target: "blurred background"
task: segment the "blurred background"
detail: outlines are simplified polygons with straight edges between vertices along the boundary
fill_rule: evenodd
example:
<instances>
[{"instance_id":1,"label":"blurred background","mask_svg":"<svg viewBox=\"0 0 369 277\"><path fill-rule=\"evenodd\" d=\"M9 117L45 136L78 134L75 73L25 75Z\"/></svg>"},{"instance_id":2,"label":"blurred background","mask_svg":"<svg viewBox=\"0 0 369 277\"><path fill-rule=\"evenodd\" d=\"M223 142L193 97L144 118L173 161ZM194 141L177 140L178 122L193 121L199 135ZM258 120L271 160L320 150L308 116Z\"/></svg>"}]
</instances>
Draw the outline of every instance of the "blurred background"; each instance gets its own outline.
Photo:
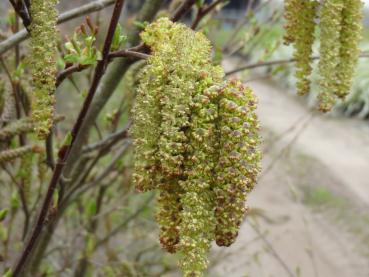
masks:
<instances>
[{"instance_id":1,"label":"blurred background","mask_svg":"<svg viewBox=\"0 0 369 277\"><path fill-rule=\"evenodd\" d=\"M264 158L262 171L258 185L250 195L248 202L250 210L235 244L228 248L213 247L208 276L255 277L284 276L323 277L369 277L369 57L360 58L352 92L346 100L338 103L330 114L324 115L314 112L317 88L314 84L310 96L300 97L295 95L295 85L292 47L283 45L283 1L270 0L231 1L207 16L200 26L214 44L214 61L223 65L229 78L237 77L253 89L259 100L258 113L262 128ZM149 194L138 195L130 185L130 150L115 167L118 173L121 169L122 178L106 178L110 185L118 187L109 192L104 211L100 214L101 224L96 230L97 246L88 258L90 276L178 276L175 258L162 252L157 238L158 230L154 220L153 196ZM66 213L63 228L59 228L48 249L42 269L46 276L73 276L73 269L81 254L75 248L82 249L85 241L86 220L96 204L87 196ZM73 81L65 82L57 91L57 110L67 118L58 127L57 134L61 139L74 121L91 73L77 73ZM96 126L111 128L116 111L125 106L125 114L118 123L122 126L129 115L132 92L125 85L126 77L100 116ZM144 1L132 0L127 2L121 21L124 33L135 21L134 16ZM369 0L365 4L363 39L361 45L362 53L369 53ZM75 27L84 22L82 17L59 26L61 45L65 42L64 36L71 37ZM90 16L101 26L99 40L103 38L111 7ZM0 1L0 24L2 30L6 30L9 6L7 1ZM76 1L61 0L59 6L61 12L92 1ZM106 166L113 157L109 155L101 160L101 167ZM183 21L189 23L196 16L194 11ZM99 138L99 127L94 130L94 138ZM0 184L8 182L7 177L1 177ZM167 7L170 1L163 1L163 8ZM318 77L314 70L313 81ZM0 261L0 268L7 266ZM317 55L319 45L315 45ZM76 85L82 89L76 91Z\"/></svg>"}]
</instances>

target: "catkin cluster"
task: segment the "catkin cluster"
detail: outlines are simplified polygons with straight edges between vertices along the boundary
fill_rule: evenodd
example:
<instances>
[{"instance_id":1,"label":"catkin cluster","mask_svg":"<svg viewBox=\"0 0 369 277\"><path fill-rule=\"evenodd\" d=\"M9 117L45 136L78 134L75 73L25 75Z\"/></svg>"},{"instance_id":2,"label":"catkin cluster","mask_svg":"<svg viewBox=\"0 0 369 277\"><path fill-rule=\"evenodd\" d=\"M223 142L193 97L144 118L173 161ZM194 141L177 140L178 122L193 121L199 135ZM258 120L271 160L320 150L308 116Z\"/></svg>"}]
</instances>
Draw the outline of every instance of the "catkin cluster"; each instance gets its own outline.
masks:
<instances>
[{"instance_id":1,"label":"catkin cluster","mask_svg":"<svg viewBox=\"0 0 369 277\"><path fill-rule=\"evenodd\" d=\"M132 115L134 124L131 131L134 139L135 149L135 166L134 181L139 191L146 191L155 189L159 190L157 220L160 226L160 243L170 253L178 252L180 257L180 266L186 276L201 276L208 265L207 254L213 239L221 246L229 246L237 236L237 231L244 217L246 196L255 183L260 161L258 123L255 113L256 101L250 89L243 87L239 81L223 82L223 70L211 63L211 45L203 34L194 32L182 24L172 23L168 18L161 18L149 25L141 35L142 39L152 50L152 54L140 75L140 82Z\"/></svg>"},{"instance_id":2,"label":"catkin cluster","mask_svg":"<svg viewBox=\"0 0 369 277\"><path fill-rule=\"evenodd\" d=\"M32 107L32 119L37 123L36 130L40 138L45 138L49 133L52 123L55 99L54 94L55 90L56 70L57 41L56 30L57 13L56 6L58 0L33 0L31 4L31 14L32 18L31 29L31 47L32 51L31 56L33 88Z\"/></svg>"},{"instance_id":3,"label":"catkin cluster","mask_svg":"<svg viewBox=\"0 0 369 277\"><path fill-rule=\"evenodd\" d=\"M318 67L320 75L319 84L320 88L320 92L318 96L319 104L319 109L324 112L330 111L338 98L344 99L350 92L354 72L359 56L359 50L358 46L361 36L362 22L362 9L363 3L359 0L325 0L320 4L321 2L314 0L285 0L285 18L286 22L285 27L286 33L284 37L285 43L289 44L293 43L295 48L294 57L296 61L296 68L297 90L299 94L307 94L310 90L310 77L312 70L311 63L312 59L315 28L316 22L319 21L320 31L320 58Z\"/></svg>"}]
</instances>

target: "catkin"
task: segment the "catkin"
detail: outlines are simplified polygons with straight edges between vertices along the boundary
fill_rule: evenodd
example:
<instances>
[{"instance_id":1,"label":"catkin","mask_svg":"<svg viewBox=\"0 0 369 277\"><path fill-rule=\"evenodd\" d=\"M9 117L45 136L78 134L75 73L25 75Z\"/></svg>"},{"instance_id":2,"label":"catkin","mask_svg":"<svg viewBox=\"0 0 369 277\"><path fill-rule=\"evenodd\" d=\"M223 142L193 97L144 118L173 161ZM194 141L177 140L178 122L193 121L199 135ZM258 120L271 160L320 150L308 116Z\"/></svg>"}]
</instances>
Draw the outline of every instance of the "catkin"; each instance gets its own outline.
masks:
<instances>
[{"instance_id":1,"label":"catkin","mask_svg":"<svg viewBox=\"0 0 369 277\"><path fill-rule=\"evenodd\" d=\"M245 204L247 194L253 189L258 174L260 170L260 163L261 154L258 148L260 141L259 134L259 124L255 113L256 105L256 100L250 88L244 87L239 81L233 80L225 84L221 89L222 98L219 103L219 128L220 146L219 159L216 168L216 179L215 184L216 206L215 215L217 220L216 231L216 243L220 246L228 246L232 244L236 238L246 210Z\"/></svg>"},{"instance_id":2,"label":"catkin","mask_svg":"<svg viewBox=\"0 0 369 277\"><path fill-rule=\"evenodd\" d=\"M298 34L298 36L295 36L294 43L294 49L295 47L294 56L296 63L295 65L296 69L295 76L297 80L297 84L296 84L298 95L304 95L310 91L310 77L312 70L311 62L312 58L313 50L313 46L315 38L314 34L315 30L315 20L317 8L319 3L317 1L313 1L299 0L298 6L294 12L297 16L297 20L296 25L292 27Z\"/></svg>"},{"instance_id":3,"label":"catkin","mask_svg":"<svg viewBox=\"0 0 369 277\"><path fill-rule=\"evenodd\" d=\"M32 21L30 29L31 31L31 52L32 75L33 85L32 108L32 119L37 123L36 128L37 133L40 138L45 138L49 133L52 123L55 100L54 92L55 92L57 48L57 37L56 30L57 12L56 8L57 0L33 0L31 4L31 11Z\"/></svg>"},{"instance_id":4,"label":"catkin","mask_svg":"<svg viewBox=\"0 0 369 277\"><path fill-rule=\"evenodd\" d=\"M353 77L360 53L359 44L361 38L362 24L362 12L363 4L361 0L345 0L342 12L341 32L339 40L340 44L340 48L339 52L340 58L336 71L338 83L335 92L338 97L343 99L350 93Z\"/></svg>"},{"instance_id":5,"label":"catkin","mask_svg":"<svg viewBox=\"0 0 369 277\"><path fill-rule=\"evenodd\" d=\"M295 40L299 35L296 28L299 23L299 12L301 12L301 3L305 0L285 0L284 5L284 16L285 22L284 27L285 33L283 39L284 37L284 44L289 45L295 42Z\"/></svg>"},{"instance_id":6,"label":"catkin","mask_svg":"<svg viewBox=\"0 0 369 277\"><path fill-rule=\"evenodd\" d=\"M18 158L24 157L26 155L32 153L39 153L41 150L40 146L36 145L28 145L26 146L21 147L14 149L1 151L0 154L0 164L10 162Z\"/></svg>"},{"instance_id":7,"label":"catkin","mask_svg":"<svg viewBox=\"0 0 369 277\"><path fill-rule=\"evenodd\" d=\"M331 110L336 101L336 97L335 93L337 86L337 82L336 69L339 62L340 50L340 43L339 43L341 28L343 4L344 0L325 0L321 9L320 22L321 38L319 68L320 78L319 82L321 91L318 97L319 103L319 109L323 112L327 112Z\"/></svg>"},{"instance_id":8,"label":"catkin","mask_svg":"<svg viewBox=\"0 0 369 277\"><path fill-rule=\"evenodd\" d=\"M25 118L12 122L8 125L0 130L0 142L5 141L17 135L30 132L34 129L34 125L31 120L30 118Z\"/></svg>"},{"instance_id":9,"label":"catkin","mask_svg":"<svg viewBox=\"0 0 369 277\"><path fill-rule=\"evenodd\" d=\"M222 81L224 74L222 68L213 65L211 59L211 44L204 35L193 31L181 24L174 23L166 18L160 18L145 29L141 36L145 44L151 48L152 54L143 70L133 111L133 126L132 131L135 147L135 169L134 180L139 191L155 189L159 190L157 220L160 226L160 241L164 249L171 253L178 252L180 257L179 265L184 276L201 277L207 267L210 244L216 237L216 229L219 237L239 227L242 215L230 205L221 213L218 207L220 197L237 198L239 205L244 205L246 190L250 190L255 182L258 169L257 162L260 156L256 147L259 142L257 135L257 122L254 112L256 102L249 90L245 89L238 83L228 90L223 88ZM219 166L220 157L230 154L222 148L225 144L220 129L229 124L226 117L232 113L249 124L241 134L230 147L240 152L243 158L242 163L247 169L233 176L228 176L228 181L235 185L240 180L242 181L235 190L243 190L244 194L229 192L226 183L218 184L218 173L223 170ZM222 104L228 97L241 98L237 102L240 108L224 113ZM231 227L225 226L220 218L232 216ZM241 174L248 180L241 179ZM242 142L237 140L245 140L243 147ZM236 95L232 94L236 90Z\"/></svg>"}]
</instances>

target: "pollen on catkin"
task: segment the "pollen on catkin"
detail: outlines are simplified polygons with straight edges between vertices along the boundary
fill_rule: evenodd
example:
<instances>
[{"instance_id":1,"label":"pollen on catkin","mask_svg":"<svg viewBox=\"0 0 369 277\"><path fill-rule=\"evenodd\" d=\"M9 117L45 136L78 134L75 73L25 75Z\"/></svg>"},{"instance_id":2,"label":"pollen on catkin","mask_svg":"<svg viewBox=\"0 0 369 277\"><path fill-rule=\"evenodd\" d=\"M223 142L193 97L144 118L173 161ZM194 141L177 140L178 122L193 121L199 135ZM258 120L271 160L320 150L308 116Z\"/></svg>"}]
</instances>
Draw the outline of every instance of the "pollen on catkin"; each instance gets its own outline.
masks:
<instances>
[{"instance_id":1,"label":"pollen on catkin","mask_svg":"<svg viewBox=\"0 0 369 277\"><path fill-rule=\"evenodd\" d=\"M336 69L337 79L338 83L335 92L338 97L343 99L350 93L353 77L360 53L359 44L362 34L361 35L362 27L362 14L363 2L360 0L345 0L342 12L341 30L339 40L340 44L339 57L340 59Z\"/></svg>"},{"instance_id":2,"label":"pollen on catkin","mask_svg":"<svg viewBox=\"0 0 369 277\"><path fill-rule=\"evenodd\" d=\"M315 20L316 16L317 8L319 4L317 1L312 1L300 0L295 4L296 8L294 12L296 14L297 18L295 23L296 25L292 27L297 34L294 39L294 58L296 61L295 65L296 69L295 76L297 80L296 86L298 95L304 95L310 91L310 77L312 70L311 62L312 58L313 50L313 46L315 38L314 34L315 32Z\"/></svg>"},{"instance_id":3,"label":"pollen on catkin","mask_svg":"<svg viewBox=\"0 0 369 277\"><path fill-rule=\"evenodd\" d=\"M32 119L37 123L36 128L37 133L40 138L45 138L49 133L52 123L54 110L55 98L54 94L56 77L57 39L56 30L57 14L56 5L59 0L33 0L31 4L31 11L32 21L30 29L31 31L31 47L32 51L31 56L33 88L32 103Z\"/></svg>"},{"instance_id":4,"label":"pollen on catkin","mask_svg":"<svg viewBox=\"0 0 369 277\"><path fill-rule=\"evenodd\" d=\"M285 33L283 38L284 40L284 44L289 45L295 42L296 37L300 36L299 35L297 31L296 27L299 23L299 12L301 12L301 3L305 0L285 0L284 5L284 16L285 22L284 27Z\"/></svg>"},{"instance_id":5,"label":"pollen on catkin","mask_svg":"<svg viewBox=\"0 0 369 277\"><path fill-rule=\"evenodd\" d=\"M320 78L319 83L321 92L318 97L319 103L319 109L323 112L330 111L335 103L337 98L335 94L337 86L337 77L335 73L338 63L339 63L340 47L339 41L341 29L342 13L344 0L325 0L321 9L320 20L320 29L321 35L319 68Z\"/></svg>"},{"instance_id":6,"label":"pollen on catkin","mask_svg":"<svg viewBox=\"0 0 369 277\"><path fill-rule=\"evenodd\" d=\"M201 277L208 266L208 253L211 243L216 237L216 229L229 228L219 224L215 211L219 202L217 198L223 190L223 195L229 196L226 184L218 185L217 180L220 156L229 154L222 148L224 143L221 139L220 127L228 124L225 113L221 115L223 98L231 95L224 94L223 83L223 68L212 65L210 41L201 33L196 33L184 25L172 22L164 17L147 26L141 36L144 43L150 47L152 53L142 73L133 112L133 125L132 132L135 148L135 171L134 180L140 192L156 188L159 192L157 204L158 211L156 217L160 227L160 241L164 249L171 253L178 252L180 259L179 264L184 276ZM233 113L251 124L248 132L242 132L241 138L248 143L245 147L251 159L242 161L248 171L241 171L249 181L242 180L241 186L246 186L250 189L256 180L255 161L259 152L251 149L251 145L259 143L253 128L257 121L253 112L256 102L251 102L251 92L245 89L237 95L242 95L240 100L235 102L240 105L239 110L230 111L227 115ZM244 154L241 144L229 146ZM242 179L236 174L234 179L228 178L227 181L235 183ZM240 194L234 194L238 201L244 203L245 197ZM231 207L227 207L224 217L234 213ZM239 218L234 228L238 228L241 222Z\"/></svg>"},{"instance_id":7,"label":"pollen on catkin","mask_svg":"<svg viewBox=\"0 0 369 277\"><path fill-rule=\"evenodd\" d=\"M216 207L215 214L217 222L216 229L216 243L220 246L228 246L232 244L237 236L239 228L243 220L246 210L245 204L247 195L255 185L257 176L260 170L260 165L261 153L258 147L260 143L259 130L259 123L255 111L257 102L255 97L250 89L243 86L238 80L233 80L226 83L220 90L222 97L219 103L219 159L216 168L216 177L214 190L216 198Z\"/></svg>"}]
</instances>

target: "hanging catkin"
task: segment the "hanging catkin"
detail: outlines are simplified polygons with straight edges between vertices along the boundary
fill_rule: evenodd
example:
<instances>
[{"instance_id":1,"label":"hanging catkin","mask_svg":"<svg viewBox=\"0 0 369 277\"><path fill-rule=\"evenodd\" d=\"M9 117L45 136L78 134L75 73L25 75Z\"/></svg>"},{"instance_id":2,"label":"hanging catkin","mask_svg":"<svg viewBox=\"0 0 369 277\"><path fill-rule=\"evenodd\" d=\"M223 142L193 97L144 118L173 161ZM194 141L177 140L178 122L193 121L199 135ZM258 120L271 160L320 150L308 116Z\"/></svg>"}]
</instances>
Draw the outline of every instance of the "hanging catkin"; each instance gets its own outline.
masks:
<instances>
[{"instance_id":1,"label":"hanging catkin","mask_svg":"<svg viewBox=\"0 0 369 277\"><path fill-rule=\"evenodd\" d=\"M261 158L261 154L258 148L260 142L259 133L259 124L255 113L256 105L256 100L250 88L244 87L239 81L233 80L224 85L221 89L221 93L222 97L219 103L219 117L218 122L219 126L219 159L215 170L216 178L215 182L216 206L215 214L217 222L216 229L216 243L220 246L229 246L234 242L237 236L239 228L243 220L246 210L245 204L247 195L253 188L260 169L259 163Z\"/></svg>"},{"instance_id":2,"label":"hanging catkin","mask_svg":"<svg viewBox=\"0 0 369 277\"><path fill-rule=\"evenodd\" d=\"M325 0L322 7L320 17L320 30L321 32L319 69L320 77L319 83L320 85L320 93L318 97L319 101L319 109L324 112L330 111L335 103L336 99L335 91L336 91L338 80L337 81L336 69L339 62L340 52L340 38L343 4L344 0Z\"/></svg>"},{"instance_id":3,"label":"hanging catkin","mask_svg":"<svg viewBox=\"0 0 369 277\"><path fill-rule=\"evenodd\" d=\"M345 98L350 93L353 77L360 53L359 44L361 38L362 24L362 13L363 3L359 0L345 0L342 14L341 31L339 40L340 46L340 52L339 50L340 59L336 71L338 83L335 92L339 98Z\"/></svg>"},{"instance_id":4,"label":"hanging catkin","mask_svg":"<svg viewBox=\"0 0 369 277\"><path fill-rule=\"evenodd\" d=\"M32 119L37 123L36 130L40 138L45 138L49 133L52 123L54 108L55 98L54 94L55 90L56 71L57 45L56 27L57 16L56 5L58 0L33 0L31 3L31 15L32 19L31 28L31 47L32 51L31 56L33 86L32 107Z\"/></svg>"},{"instance_id":5,"label":"hanging catkin","mask_svg":"<svg viewBox=\"0 0 369 277\"><path fill-rule=\"evenodd\" d=\"M297 14L297 21L295 26L292 26L298 34L298 36L295 36L294 43L294 49L295 47L294 56L296 63L295 65L296 69L295 76L297 80L297 84L296 84L298 95L304 95L310 91L310 77L312 70L311 63L312 59L315 28L315 20L317 8L319 3L316 1L312 1L300 0L298 4L298 8L295 10L295 14Z\"/></svg>"},{"instance_id":6,"label":"hanging catkin","mask_svg":"<svg viewBox=\"0 0 369 277\"><path fill-rule=\"evenodd\" d=\"M203 34L194 32L182 24L172 23L168 18L161 18L147 26L141 36L146 45L150 46L152 54L142 72L133 112L133 126L132 131L135 147L135 169L134 180L139 191L159 189L157 220L160 226L160 243L169 253L178 252L180 257L180 266L185 276L202 276L208 264L208 253L211 241L216 240L215 232L218 231L219 237L228 236L229 227L224 225L220 218L232 216L232 242L237 234L233 230L239 228L245 210L240 205L244 205L246 193L253 187L259 167L260 154L256 147L259 142L257 135L258 129L254 110L256 102L252 95L251 91L234 82L224 88L222 83L223 71L220 67L212 65L210 43ZM220 169L220 157L224 155L229 156L231 161L236 162L231 155L234 151L239 152L242 158L240 161L245 168L240 166L236 174L227 176L227 181L238 187L230 191L226 184L217 185L217 177L224 169ZM233 115L246 123L241 126L240 135L233 139L234 144L230 144L227 149L223 149L226 145L221 135L221 128L226 128L230 122L227 117ZM236 211L232 205L226 206L222 214L216 206L221 204L217 197L238 198ZM222 103L230 97L236 102L236 109L220 114L223 108ZM220 245L231 245L230 241ZM218 221L215 212L216 208L218 212Z\"/></svg>"},{"instance_id":7,"label":"hanging catkin","mask_svg":"<svg viewBox=\"0 0 369 277\"><path fill-rule=\"evenodd\" d=\"M296 68L297 90L300 95L309 92L310 88L310 82L309 78L312 71L312 48L314 40L315 21L318 21L317 15L317 11L320 10L320 57L318 66L319 70L319 81L320 91L318 95L319 108L322 112L326 112L330 111L336 102L337 98L344 98L349 94L360 51L358 46L361 37L362 23L362 12L363 4L361 0L326 0L322 1L310 0L285 0L285 7L284 16L286 21L284 38L285 44L293 44L295 49L294 58L296 61Z\"/></svg>"}]
</instances>

